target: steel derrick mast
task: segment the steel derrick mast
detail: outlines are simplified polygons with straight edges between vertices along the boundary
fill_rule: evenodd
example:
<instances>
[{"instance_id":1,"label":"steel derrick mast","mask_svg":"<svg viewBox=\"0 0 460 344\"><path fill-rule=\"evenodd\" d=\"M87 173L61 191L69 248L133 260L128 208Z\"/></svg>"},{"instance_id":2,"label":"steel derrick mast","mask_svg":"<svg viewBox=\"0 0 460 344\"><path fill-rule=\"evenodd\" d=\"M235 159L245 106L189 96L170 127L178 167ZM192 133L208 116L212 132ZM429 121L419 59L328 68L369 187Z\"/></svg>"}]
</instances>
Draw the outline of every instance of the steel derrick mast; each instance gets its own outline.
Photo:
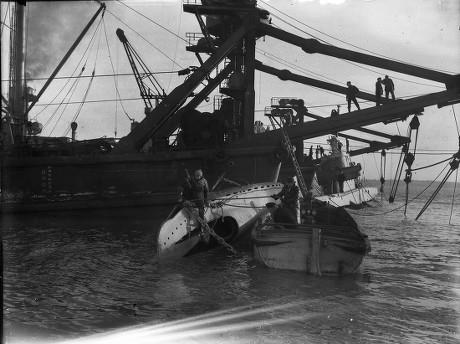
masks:
<instances>
[{"instance_id":1,"label":"steel derrick mast","mask_svg":"<svg viewBox=\"0 0 460 344\"><path fill-rule=\"evenodd\" d=\"M137 84L139 88L141 96L144 102L146 113L152 110L159 102L159 100L163 99L166 95L164 90L155 78L144 61L136 51L126 37L123 30L117 28L116 34L123 45L126 53ZM151 100L156 101L153 105ZM148 80L148 83L143 80ZM151 87L148 87L150 83Z\"/></svg>"}]
</instances>

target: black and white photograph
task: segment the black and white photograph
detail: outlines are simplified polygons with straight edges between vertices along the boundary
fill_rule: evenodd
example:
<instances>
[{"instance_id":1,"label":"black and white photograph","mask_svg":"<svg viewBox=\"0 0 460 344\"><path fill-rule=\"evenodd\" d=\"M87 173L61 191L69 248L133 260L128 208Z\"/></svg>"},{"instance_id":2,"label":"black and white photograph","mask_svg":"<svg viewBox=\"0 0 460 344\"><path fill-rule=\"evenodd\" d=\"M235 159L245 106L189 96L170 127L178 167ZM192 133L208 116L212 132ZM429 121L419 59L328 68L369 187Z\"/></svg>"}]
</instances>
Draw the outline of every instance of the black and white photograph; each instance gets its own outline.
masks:
<instances>
[{"instance_id":1,"label":"black and white photograph","mask_svg":"<svg viewBox=\"0 0 460 344\"><path fill-rule=\"evenodd\" d=\"M0 225L2 245L2 342L6 344L285 344L386 343L409 344L460 344L460 1L450 0L98 0L94 1L1 1Z\"/></svg>"}]
</instances>

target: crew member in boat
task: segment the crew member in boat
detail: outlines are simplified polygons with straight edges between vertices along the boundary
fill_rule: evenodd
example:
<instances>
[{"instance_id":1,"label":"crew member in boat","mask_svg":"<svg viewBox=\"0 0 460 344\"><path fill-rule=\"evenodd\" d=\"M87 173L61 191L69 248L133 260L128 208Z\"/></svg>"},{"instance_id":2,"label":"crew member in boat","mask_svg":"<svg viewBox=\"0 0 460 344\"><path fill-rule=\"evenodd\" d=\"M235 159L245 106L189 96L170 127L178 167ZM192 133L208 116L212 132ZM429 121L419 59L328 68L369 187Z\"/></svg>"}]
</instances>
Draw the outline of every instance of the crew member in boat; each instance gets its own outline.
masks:
<instances>
[{"instance_id":1,"label":"crew member in boat","mask_svg":"<svg viewBox=\"0 0 460 344\"><path fill-rule=\"evenodd\" d=\"M289 209L283 207L279 207L275 202L270 202L266 204L266 206L270 213L273 221L273 222L279 224L297 224L297 220L292 216L292 212L288 210ZM290 228L294 226L291 226L287 225L286 228Z\"/></svg>"},{"instance_id":2,"label":"crew member in boat","mask_svg":"<svg viewBox=\"0 0 460 344\"><path fill-rule=\"evenodd\" d=\"M284 185L282 189L279 193L271 196L276 200L281 198L281 203L282 207L286 209L290 212L294 222L292 223L298 223L298 219L300 218L299 187L295 183L294 177L288 177L286 181L286 185Z\"/></svg>"}]
</instances>

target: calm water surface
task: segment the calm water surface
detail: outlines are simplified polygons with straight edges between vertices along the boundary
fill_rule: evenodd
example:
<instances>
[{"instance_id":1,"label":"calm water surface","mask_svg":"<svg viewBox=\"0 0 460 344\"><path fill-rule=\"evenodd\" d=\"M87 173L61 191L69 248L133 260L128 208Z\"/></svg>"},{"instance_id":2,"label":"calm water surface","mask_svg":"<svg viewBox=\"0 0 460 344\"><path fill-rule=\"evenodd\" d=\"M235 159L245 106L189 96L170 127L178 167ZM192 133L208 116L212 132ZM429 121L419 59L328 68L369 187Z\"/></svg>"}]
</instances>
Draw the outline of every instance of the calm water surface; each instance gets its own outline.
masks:
<instances>
[{"instance_id":1,"label":"calm water surface","mask_svg":"<svg viewBox=\"0 0 460 344\"><path fill-rule=\"evenodd\" d=\"M238 247L239 255L235 256L223 249L196 255L167 266L158 266L154 258L154 235L171 209L162 207L131 210L83 212L52 215L3 216L1 221L3 246L3 329L5 343L245 343L460 343L460 195L458 187L451 219L452 189L444 191L418 221L414 220L430 193L410 203L405 217L404 209L401 196L395 203L351 212L370 236L372 251L365 259L358 273L345 277L316 277L297 272L270 270L259 265L253 260L250 246L242 244Z\"/></svg>"}]
</instances>

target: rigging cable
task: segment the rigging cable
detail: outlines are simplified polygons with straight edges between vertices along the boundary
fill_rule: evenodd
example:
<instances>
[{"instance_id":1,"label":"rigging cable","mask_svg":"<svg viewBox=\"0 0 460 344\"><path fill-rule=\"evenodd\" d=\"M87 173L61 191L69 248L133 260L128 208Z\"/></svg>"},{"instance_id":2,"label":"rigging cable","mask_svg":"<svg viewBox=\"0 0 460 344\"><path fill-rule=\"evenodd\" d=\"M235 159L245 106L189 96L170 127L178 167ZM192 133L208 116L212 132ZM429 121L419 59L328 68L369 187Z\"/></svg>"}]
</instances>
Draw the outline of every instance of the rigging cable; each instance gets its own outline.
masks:
<instances>
[{"instance_id":1,"label":"rigging cable","mask_svg":"<svg viewBox=\"0 0 460 344\"><path fill-rule=\"evenodd\" d=\"M451 209L451 211L449 219L449 224L451 224L451 220L453 212L454 203L455 199L455 194L457 185L458 177L458 168L456 171L456 177L454 187L452 198Z\"/></svg>"},{"instance_id":2,"label":"rigging cable","mask_svg":"<svg viewBox=\"0 0 460 344\"><path fill-rule=\"evenodd\" d=\"M415 130L416 132L415 136L415 141L413 153L408 152L405 158L405 161L408 167L406 170L406 175L404 179L404 180L406 184L406 205L404 214L406 215L409 190L409 184L411 183L412 173L412 165L415 159L416 150L417 146L418 139L418 135L420 124L418 118L415 114L410 123L411 134L410 137L412 135L412 131Z\"/></svg>"},{"instance_id":3,"label":"rigging cable","mask_svg":"<svg viewBox=\"0 0 460 344\"><path fill-rule=\"evenodd\" d=\"M52 115L48 120L43 126L43 128L47 127L48 125L54 117L62 104L67 97L71 99L79 83L80 79L77 79L71 86L70 88L65 95L61 103L56 109ZM48 135L52 136L51 135L59 122L66 109L67 109L68 103L66 103L61 112L54 126ZM85 66L83 66L80 73L83 73L85 69Z\"/></svg>"},{"instance_id":4,"label":"rigging cable","mask_svg":"<svg viewBox=\"0 0 460 344\"><path fill-rule=\"evenodd\" d=\"M82 102L78 108L75 115L74 116L71 121L71 123L76 122L77 119L80 114L90 90L91 87L94 80L94 78L96 67L99 50L100 47L101 33L102 30L100 25L101 21L100 21L96 29L95 35L97 31L98 33L98 43L96 51L96 55L94 60L93 71L92 70L91 78L89 82L85 93ZM71 130L71 126L69 126L62 136L66 136L69 132ZM91 50L94 46L94 40L91 48ZM101 19L102 21L103 16L103 14Z\"/></svg>"},{"instance_id":5,"label":"rigging cable","mask_svg":"<svg viewBox=\"0 0 460 344\"><path fill-rule=\"evenodd\" d=\"M175 46L174 55L173 61L175 61L177 56L179 38L181 38L178 33L177 35L176 33L176 42ZM179 34L180 31L182 20L182 11L180 11L178 27L177 30ZM170 74L167 89L169 93L170 89L170 88L172 80L172 74L171 76ZM171 71L173 69L174 65L174 63L171 67Z\"/></svg>"},{"instance_id":6,"label":"rigging cable","mask_svg":"<svg viewBox=\"0 0 460 344\"><path fill-rule=\"evenodd\" d=\"M72 78L75 74L86 55L96 33L97 28L93 34L87 46L82 55L75 68L71 74L71 76L66 82L56 95L51 101L51 103L46 104L46 106L40 111L35 115L33 119L36 120L41 113L46 109L47 109L50 104L63 92L65 88L69 83ZM47 124L49 124L50 120L54 117L56 112L61 105L64 104L64 100L67 95L65 95L63 100L59 103L58 102L58 107L51 116L43 127L45 128ZM79 81L81 77L84 69L85 69L85 64L78 75L79 76L74 77ZM66 105L70 103L68 102L67 101ZM75 86L71 86L72 89Z\"/></svg>"},{"instance_id":7,"label":"rigging cable","mask_svg":"<svg viewBox=\"0 0 460 344\"><path fill-rule=\"evenodd\" d=\"M395 178L393 179L393 183L391 188L390 190L389 203L393 203L395 198L396 192L398 187L402 172L403 166L402 162L404 156L408 149L407 143L402 146L397 168L395 172Z\"/></svg>"},{"instance_id":8,"label":"rigging cable","mask_svg":"<svg viewBox=\"0 0 460 344\"><path fill-rule=\"evenodd\" d=\"M380 213L376 214L365 214L357 212L353 212L352 210L346 210L349 212L353 214L353 215L365 217L370 216L379 216L386 215L400 209L406 205L404 204L400 206L385 212ZM431 186L439 177L444 171L447 167L447 164L443 169L431 183L423 190L417 195L408 202L409 203L410 203L419 198L427 189L431 187Z\"/></svg>"},{"instance_id":9,"label":"rigging cable","mask_svg":"<svg viewBox=\"0 0 460 344\"><path fill-rule=\"evenodd\" d=\"M454 106L452 104L452 108L454 120L456 124L457 133L460 138L459 124L458 126L458 124L455 112Z\"/></svg>"},{"instance_id":10,"label":"rigging cable","mask_svg":"<svg viewBox=\"0 0 460 344\"><path fill-rule=\"evenodd\" d=\"M85 69L91 54L91 52L94 46L96 34L101 31L100 30L100 25L102 21L103 17L99 20L99 21L97 26L93 33L93 34L84 53L82 58L79 63L83 60L84 56L88 53L84 62L80 75L82 74ZM73 90L71 93L70 92L70 89L67 95L70 93L70 94L69 98L67 99L71 100L73 96L81 79L76 79L76 81L72 86ZM49 135L51 135L55 129L66 109L68 104L66 104L54 126ZM83 105L85 101L87 93L88 93L89 89L88 88L85 95L85 99L80 104L80 110ZM89 87L91 84L93 79L90 79Z\"/></svg>"},{"instance_id":11,"label":"rigging cable","mask_svg":"<svg viewBox=\"0 0 460 344\"><path fill-rule=\"evenodd\" d=\"M388 56L374 52L369 50L352 44L321 31L304 23L270 5L266 2L262 0L259 1L281 13L290 19L311 29L321 34L345 44L353 47L367 52L371 54L385 58L390 60L407 64L405 61L391 58ZM292 24L288 22L283 20L272 14L272 16L281 20L287 24L310 36L319 40L325 43L333 46L333 45L324 40L321 39L300 29ZM435 70L449 73L453 73L452 72L440 69L435 69ZM426 68L426 67L419 65L413 65L419 67ZM436 87L438 86L430 85Z\"/></svg>"},{"instance_id":12,"label":"rigging cable","mask_svg":"<svg viewBox=\"0 0 460 344\"><path fill-rule=\"evenodd\" d=\"M452 194L451 212L449 220L449 224L451 224L451 220L452 216L454 203L455 199L455 195L458 179L458 170L457 168L455 181L453 195ZM459 137L459 153L460 151L460 136L459 127L456 116L454 106L452 105L453 116L456 124L457 133Z\"/></svg>"},{"instance_id":13,"label":"rigging cable","mask_svg":"<svg viewBox=\"0 0 460 344\"><path fill-rule=\"evenodd\" d=\"M409 143L411 142L412 131L415 130L416 132L415 144L413 154L409 150L409 145L408 143L404 144L401 153L400 158L393 183L390 193L389 200L390 203L393 203L397 190L402 173L404 162L407 166L406 173L404 180L406 183L406 205L407 207L408 193L408 187L412 177L412 165L415 159L416 150L418 138L418 131L420 124L418 118L415 114L409 125L408 131L407 135L409 139Z\"/></svg>"},{"instance_id":14,"label":"rigging cable","mask_svg":"<svg viewBox=\"0 0 460 344\"><path fill-rule=\"evenodd\" d=\"M451 213L449 221L449 224L452 216L453 206L458 175L458 169L460 162L460 134L459 137L459 150L452 156L452 160L449 164L450 168L446 175L443 179L438 187L422 209L417 216L416 221L428 207L437 195L446 182L455 169L456 171L456 178L453 196L451 208ZM457 133L459 133L458 124L455 115L454 111L454 117L457 127Z\"/></svg>"},{"instance_id":15,"label":"rigging cable","mask_svg":"<svg viewBox=\"0 0 460 344\"><path fill-rule=\"evenodd\" d=\"M452 160L449 164L450 165L450 169L449 170L433 194L428 200L422 209L419 213L416 218L417 221L418 219L428 207L434 199L447 180L451 175L453 171L458 169L460 161L460 148L459 151L453 155Z\"/></svg>"},{"instance_id":16,"label":"rigging cable","mask_svg":"<svg viewBox=\"0 0 460 344\"><path fill-rule=\"evenodd\" d=\"M118 101L115 102L114 125L114 135L115 139L117 137L118 123ZM118 44L117 44L116 48L117 74L119 71L120 55L119 53L120 49L120 45ZM116 87L117 88L119 83L119 79L117 76L114 78L115 90L115 99L117 99L118 100Z\"/></svg>"},{"instance_id":17,"label":"rigging cable","mask_svg":"<svg viewBox=\"0 0 460 344\"><path fill-rule=\"evenodd\" d=\"M113 13L111 11L107 10L108 14L109 13L117 19L127 27L133 31L134 33L145 41L161 54L171 61L176 65L180 67L179 68L183 69L185 68L178 63L165 54L162 50L157 47L145 38L134 29L123 21L117 16Z\"/></svg>"},{"instance_id":18,"label":"rigging cable","mask_svg":"<svg viewBox=\"0 0 460 344\"><path fill-rule=\"evenodd\" d=\"M118 94L118 99L123 110L128 119L132 122L135 120L129 116L121 100L121 97L119 91L118 85L116 81L116 75L115 70L111 56L110 46L108 41L106 25L105 24L105 19L103 19L104 37L105 35L106 44L109 55L109 58L112 69L114 76L114 83L116 91L117 96Z\"/></svg>"},{"instance_id":19,"label":"rigging cable","mask_svg":"<svg viewBox=\"0 0 460 344\"><path fill-rule=\"evenodd\" d=\"M383 195L384 190L384 186L386 174L386 153L385 149L382 149L381 153L380 172L381 177L380 178L381 188L380 186L380 191Z\"/></svg>"},{"instance_id":20,"label":"rigging cable","mask_svg":"<svg viewBox=\"0 0 460 344\"><path fill-rule=\"evenodd\" d=\"M7 6L5 13L5 16L2 22L1 31L0 36L3 36L4 28L5 26L12 30L12 28L6 24L6 19L10 10L10 6L11 2L9 2L8 1Z\"/></svg>"}]
</instances>

